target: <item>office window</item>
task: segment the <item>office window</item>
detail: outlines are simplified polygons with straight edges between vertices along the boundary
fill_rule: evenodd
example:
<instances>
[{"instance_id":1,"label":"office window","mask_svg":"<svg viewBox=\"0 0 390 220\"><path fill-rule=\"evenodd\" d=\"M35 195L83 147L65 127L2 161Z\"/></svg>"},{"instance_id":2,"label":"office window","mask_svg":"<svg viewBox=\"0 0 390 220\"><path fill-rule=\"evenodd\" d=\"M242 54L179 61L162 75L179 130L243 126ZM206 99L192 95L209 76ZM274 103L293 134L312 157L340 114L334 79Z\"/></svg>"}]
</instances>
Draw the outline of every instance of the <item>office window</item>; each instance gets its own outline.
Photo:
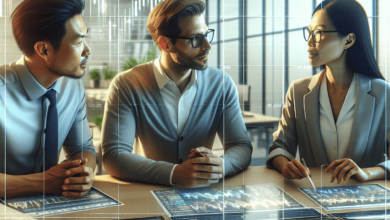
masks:
<instances>
[{"instance_id":1,"label":"office window","mask_svg":"<svg viewBox=\"0 0 390 220\"><path fill-rule=\"evenodd\" d=\"M214 1L206 1L207 7L208 16L207 16L206 20L208 19L209 24L213 23L218 21L218 7L217 5L218 1L216 0L212 0Z\"/></svg>"},{"instance_id":2,"label":"office window","mask_svg":"<svg viewBox=\"0 0 390 220\"><path fill-rule=\"evenodd\" d=\"M241 1L237 0L219 0L221 4L220 3L220 8L222 11L222 15L224 19L235 19L239 17L239 9L241 3L242 5L242 0Z\"/></svg>"},{"instance_id":3,"label":"office window","mask_svg":"<svg viewBox=\"0 0 390 220\"><path fill-rule=\"evenodd\" d=\"M234 19L236 20L229 20L224 22L223 21L221 25L222 31L223 32L221 37L223 41L227 41L235 39L237 42L238 40L240 28L239 30L239 23L238 19Z\"/></svg>"},{"instance_id":4,"label":"office window","mask_svg":"<svg viewBox=\"0 0 390 220\"><path fill-rule=\"evenodd\" d=\"M271 116L280 117L280 113L283 102L283 80L284 76L283 69L284 56L283 47L283 36L280 32L279 34L266 35L266 41L265 48L266 52L265 63L265 78L266 86L265 90L266 96L265 102L264 104L266 108L265 114Z\"/></svg>"},{"instance_id":5,"label":"office window","mask_svg":"<svg viewBox=\"0 0 390 220\"><path fill-rule=\"evenodd\" d=\"M236 83L251 85L251 94L250 107L252 111L277 117L281 117L281 108L277 107L283 105L285 94L289 86L294 80L310 76L319 72L319 68L312 68L309 63L307 51L307 45L303 38L302 28L310 23L312 14L315 8L321 1L317 0L246 0L236 1L216 0L211 2L219 7L224 17L212 24L216 29L221 28L220 42L213 44L213 50L217 50L216 54L221 66L223 61L229 66L225 71L230 74ZM389 5L383 0L357 0L365 9L368 16L374 49L377 48L375 16L377 17L376 4ZM228 44L229 46L238 45L237 55L239 68L233 70L228 63L233 63L233 55L229 53L232 49L226 50L227 46L222 44L233 42L237 39L238 44ZM378 58L382 61L381 70L385 65L385 52L383 48ZM385 41L383 29L378 39ZM381 25L385 27L385 21L381 20ZM209 10L216 11L211 6ZM217 12L210 11L210 15ZM240 15L244 17L240 22ZM383 6L382 12L386 11Z\"/></svg>"},{"instance_id":6,"label":"office window","mask_svg":"<svg viewBox=\"0 0 390 220\"><path fill-rule=\"evenodd\" d=\"M229 74L232 78L235 83L239 85L239 80L238 82L239 76L239 49L238 40L233 41L226 42L222 45L222 50L221 52L225 55L221 57L221 62L224 66L224 68L225 72Z\"/></svg>"},{"instance_id":7,"label":"office window","mask_svg":"<svg viewBox=\"0 0 390 220\"><path fill-rule=\"evenodd\" d=\"M390 55L388 51L390 51L390 46L388 42L390 31L389 33L388 29L390 22L390 18L388 14L390 10L390 2L387 0L378 0L378 35L378 62L379 68L381 72L385 77L388 81L390 78Z\"/></svg>"},{"instance_id":8,"label":"office window","mask_svg":"<svg viewBox=\"0 0 390 220\"><path fill-rule=\"evenodd\" d=\"M266 10L265 17L265 30L267 33L284 31L283 30L284 20L284 0L266 0L265 3L265 12Z\"/></svg>"},{"instance_id":9,"label":"office window","mask_svg":"<svg viewBox=\"0 0 390 220\"><path fill-rule=\"evenodd\" d=\"M289 64L288 67L289 79L288 83L289 85L295 80L311 76L313 72L313 69L309 62L307 48L308 50L307 42L303 38L302 30L293 31L289 32L288 47L288 51L287 55Z\"/></svg>"},{"instance_id":10,"label":"office window","mask_svg":"<svg viewBox=\"0 0 390 220\"><path fill-rule=\"evenodd\" d=\"M250 82L251 89L250 110L254 112L262 112L263 94L263 73L262 75L263 69L263 65L261 65L263 58L263 52L262 54L263 46L263 36L248 38L247 44L249 45L247 53L248 54L247 59L247 81Z\"/></svg>"},{"instance_id":11,"label":"office window","mask_svg":"<svg viewBox=\"0 0 390 220\"><path fill-rule=\"evenodd\" d=\"M313 12L313 7L312 0L297 0L293 1L289 1L288 4L288 29L300 29L304 26L308 26L311 20L311 16Z\"/></svg>"}]
</instances>

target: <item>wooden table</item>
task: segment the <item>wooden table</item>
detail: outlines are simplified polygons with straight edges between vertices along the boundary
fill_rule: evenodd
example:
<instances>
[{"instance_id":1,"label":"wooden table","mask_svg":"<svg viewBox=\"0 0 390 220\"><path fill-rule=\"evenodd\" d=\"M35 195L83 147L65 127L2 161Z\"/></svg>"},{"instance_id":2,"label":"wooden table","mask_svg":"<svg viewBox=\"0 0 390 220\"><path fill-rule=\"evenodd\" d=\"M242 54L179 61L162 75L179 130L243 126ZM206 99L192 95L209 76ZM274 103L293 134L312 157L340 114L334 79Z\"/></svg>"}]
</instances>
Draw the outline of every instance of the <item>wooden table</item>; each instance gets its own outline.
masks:
<instances>
[{"instance_id":1,"label":"wooden table","mask_svg":"<svg viewBox=\"0 0 390 220\"><path fill-rule=\"evenodd\" d=\"M115 219L136 218L158 216L163 216L166 220L168 217L150 192L151 190L172 189L172 187L130 182L119 180L108 175L96 176L94 186L116 199L120 200L125 205L117 207L111 207L87 211L78 212L52 216L56 219L89 219L102 218ZM312 187L307 179L299 180L290 180L284 179L278 171L267 168L263 166L256 167L250 167L246 170L234 176L225 179L225 186L253 185L256 184L273 183L286 191L290 195L307 207L319 208L316 204L297 189L299 187ZM313 182L317 187L321 187L321 175L320 168L310 168L312 175ZM354 185L378 183L384 186L385 181L383 180L364 183L351 179L345 182L344 181L339 185ZM322 180L323 186L335 186L338 184L329 182L331 173L323 173ZM221 182L211 186L222 186L222 180ZM7 208L7 215L10 216L9 211L17 212ZM0 218L4 217L4 212L0 214ZM4 210L3 205L0 210Z\"/></svg>"}]
</instances>

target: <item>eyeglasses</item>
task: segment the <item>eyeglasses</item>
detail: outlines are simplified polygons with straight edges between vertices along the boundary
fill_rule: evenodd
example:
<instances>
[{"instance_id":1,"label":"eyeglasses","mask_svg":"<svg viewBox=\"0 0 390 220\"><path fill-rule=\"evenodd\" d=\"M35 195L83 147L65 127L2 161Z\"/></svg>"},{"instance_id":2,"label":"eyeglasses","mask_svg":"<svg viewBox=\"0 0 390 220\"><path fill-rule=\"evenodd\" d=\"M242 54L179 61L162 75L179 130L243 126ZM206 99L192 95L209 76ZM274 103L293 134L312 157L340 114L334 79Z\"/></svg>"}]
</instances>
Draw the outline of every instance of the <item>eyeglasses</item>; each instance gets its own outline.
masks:
<instances>
[{"instance_id":1,"label":"eyeglasses","mask_svg":"<svg viewBox=\"0 0 390 220\"><path fill-rule=\"evenodd\" d=\"M180 37L166 36L167 37L172 38L183 39L187 39L191 40L191 43L193 48L197 48L202 46L205 38L207 38L207 40L210 44L213 41L214 35L215 30L213 29L209 29L204 35L202 34L198 34L193 36L189 38L184 37Z\"/></svg>"},{"instance_id":2,"label":"eyeglasses","mask_svg":"<svg viewBox=\"0 0 390 220\"><path fill-rule=\"evenodd\" d=\"M309 39L311 35L315 43L321 43L322 33L328 33L339 32L337 31L323 31L319 29L316 29L312 31L307 27L303 27L303 33L306 43Z\"/></svg>"}]
</instances>

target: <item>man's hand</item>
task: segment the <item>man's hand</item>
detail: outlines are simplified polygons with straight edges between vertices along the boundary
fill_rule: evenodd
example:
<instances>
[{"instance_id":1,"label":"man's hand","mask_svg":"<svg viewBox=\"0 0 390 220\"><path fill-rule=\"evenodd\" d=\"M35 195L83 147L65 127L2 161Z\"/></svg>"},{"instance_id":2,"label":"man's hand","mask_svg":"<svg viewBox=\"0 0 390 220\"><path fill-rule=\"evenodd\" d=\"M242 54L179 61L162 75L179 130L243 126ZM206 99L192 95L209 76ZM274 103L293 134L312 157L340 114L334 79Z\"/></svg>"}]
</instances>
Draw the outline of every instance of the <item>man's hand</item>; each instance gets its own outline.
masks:
<instances>
[{"instance_id":1,"label":"man's hand","mask_svg":"<svg viewBox=\"0 0 390 220\"><path fill-rule=\"evenodd\" d=\"M223 159L218 156L212 153L213 152L209 149L204 147L197 147L199 148L189 150L191 151L190 155L188 156L190 159L194 159L194 162L192 163L199 164L208 164L214 166L212 172L219 173L223 175L224 175L223 164Z\"/></svg>"},{"instance_id":2,"label":"man's hand","mask_svg":"<svg viewBox=\"0 0 390 220\"><path fill-rule=\"evenodd\" d=\"M215 155L208 149L203 147L199 147L199 148L191 150L191 154L189 156L190 159L185 161L180 165L176 166L173 175L173 182L180 187L194 188L197 187L204 187L214 183L218 183L223 176L222 159ZM200 153L201 153L207 156L202 158Z\"/></svg>"},{"instance_id":3,"label":"man's hand","mask_svg":"<svg viewBox=\"0 0 390 220\"><path fill-rule=\"evenodd\" d=\"M347 180L354 175L360 181L367 181L369 178L369 173L360 168L357 164L350 159L348 158L343 158L345 159L336 160L331 163L326 169L325 172L329 172L331 169L335 169L331 177L330 182L333 182L336 178L337 176L337 184L339 184L343 178L345 182Z\"/></svg>"},{"instance_id":4,"label":"man's hand","mask_svg":"<svg viewBox=\"0 0 390 220\"><path fill-rule=\"evenodd\" d=\"M92 184L94 180L94 174L93 169L87 166L83 166L88 160L87 158L83 158L79 166L69 169L66 173L68 177L71 176L71 177L66 179L63 181L64 185L62 186L62 190L64 190L62 193L63 196L74 198L78 198L83 196L91 190Z\"/></svg>"},{"instance_id":5,"label":"man's hand","mask_svg":"<svg viewBox=\"0 0 390 220\"><path fill-rule=\"evenodd\" d=\"M62 189L63 181L71 175L66 174L68 170L76 167L80 165L81 161L82 160L76 160L74 161L70 161L61 163L52 167L46 171L44 172L45 188L45 192L43 193L54 194L62 194L63 190Z\"/></svg>"}]
</instances>

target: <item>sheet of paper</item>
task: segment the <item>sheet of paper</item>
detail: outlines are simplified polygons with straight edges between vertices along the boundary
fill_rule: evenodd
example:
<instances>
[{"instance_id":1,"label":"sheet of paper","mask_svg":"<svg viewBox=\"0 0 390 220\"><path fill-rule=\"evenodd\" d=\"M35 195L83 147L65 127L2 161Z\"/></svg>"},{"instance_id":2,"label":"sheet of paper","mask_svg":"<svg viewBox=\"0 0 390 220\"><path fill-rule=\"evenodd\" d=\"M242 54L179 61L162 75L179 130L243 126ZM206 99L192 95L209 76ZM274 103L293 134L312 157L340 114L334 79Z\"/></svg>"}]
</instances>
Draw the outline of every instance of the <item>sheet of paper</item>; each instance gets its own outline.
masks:
<instances>
[{"instance_id":1,"label":"sheet of paper","mask_svg":"<svg viewBox=\"0 0 390 220\"><path fill-rule=\"evenodd\" d=\"M371 184L367 185L340 186L330 187L317 187L317 193L314 192L313 188L299 188L302 192L319 205L327 210L355 209L369 208L380 207L385 207L385 205L390 203L390 190L378 184Z\"/></svg>"},{"instance_id":2,"label":"sheet of paper","mask_svg":"<svg viewBox=\"0 0 390 220\"><path fill-rule=\"evenodd\" d=\"M164 190L152 191L152 192L169 217L176 219L181 219L177 217L197 216L226 215L237 215L245 216L246 219L251 216L261 219L259 213L265 216L272 216L272 218L289 215L296 215L300 217L305 216L319 216L319 213L311 209L307 209L301 204L274 184L263 184L259 185L253 185L229 187L186 189Z\"/></svg>"},{"instance_id":3,"label":"sheet of paper","mask_svg":"<svg viewBox=\"0 0 390 220\"><path fill-rule=\"evenodd\" d=\"M9 198L6 200L6 205L16 210L21 212L30 214L35 217L39 217L58 214L101 208L113 206L119 206L124 204L105 194L96 188L92 187L92 188L87 194L80 198L72 199L74 198L68 198L61 195L50 195L43 197L43 194L37 195L38 194ZM0 199L3 204L5 204L4 200Z\"/></svg>"}]
</instances>

